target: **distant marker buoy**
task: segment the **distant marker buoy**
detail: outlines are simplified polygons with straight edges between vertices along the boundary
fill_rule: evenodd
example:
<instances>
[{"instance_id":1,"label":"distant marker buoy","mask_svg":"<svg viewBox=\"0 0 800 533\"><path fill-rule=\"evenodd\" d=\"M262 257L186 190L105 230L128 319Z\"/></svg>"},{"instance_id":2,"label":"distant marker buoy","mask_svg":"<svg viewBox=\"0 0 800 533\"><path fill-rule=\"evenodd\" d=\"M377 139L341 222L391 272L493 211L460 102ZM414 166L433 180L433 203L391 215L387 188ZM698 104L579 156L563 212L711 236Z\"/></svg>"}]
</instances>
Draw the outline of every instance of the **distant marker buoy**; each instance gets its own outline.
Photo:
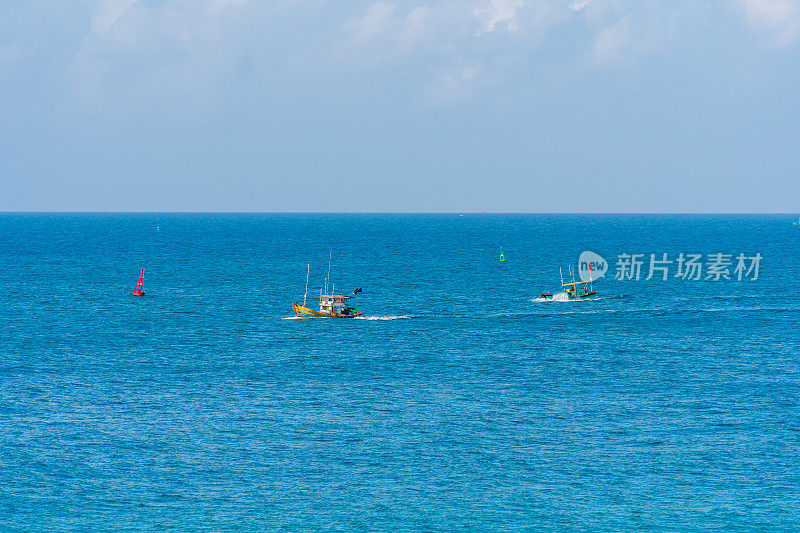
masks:
<instances>
[{"instance_id":1,"label":"distant marker buoy","mask_svg":"<svg viewBox=\"0 0 800 533\"><path fill-rule=\"evenodd\" d=\"M505 255L504 257L502 246L500 248L500 260L501 262L505 262L506 260Z\"/></svg>"},{"instance_id":2,"label":"distant marker buoy","mask_svg":"<svg viewBox=\"0 0 800 533\"><path fill-rule=\"evenodd\" d=\"M133 290L132 295L137 296L143 296L146 294L143 290L143 281L145 269L143 268L141 271L139 279L137 284L136 289Z\"/></svg>"}]
</instances>

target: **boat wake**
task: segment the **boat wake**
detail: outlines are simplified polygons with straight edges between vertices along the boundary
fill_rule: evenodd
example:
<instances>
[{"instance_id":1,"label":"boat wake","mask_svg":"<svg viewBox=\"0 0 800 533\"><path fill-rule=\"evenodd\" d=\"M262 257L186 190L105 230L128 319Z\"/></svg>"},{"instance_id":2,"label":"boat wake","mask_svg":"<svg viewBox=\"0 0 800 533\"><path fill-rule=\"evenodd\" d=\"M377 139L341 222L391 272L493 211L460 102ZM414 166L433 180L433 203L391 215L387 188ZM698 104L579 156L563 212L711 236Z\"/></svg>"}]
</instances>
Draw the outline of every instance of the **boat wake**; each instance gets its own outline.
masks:
<instances>
[{"instance_id":1,"label":"boat wake","mask_svg":"<svg viewBox=\"0 0 800 533\"><path fill-rule=\"evenodd\" d=\"M618 295L594 297L590 298L571 299L564 293L558 293L553 295L553 299L548 299L540 297L531 298L531 302L537 303L554 302L573 302L596 301L616 299L623 299L628 298L628 295Z\"/></svg>"},{"instance_id":2,"label":"boat wake","mask_svg":"<svg viewBox=\"0 0 800 533\"><path fill-rule=\"evenodd\" d=\"M380 321L386 321L395 320L410 319L415 317L412 315L405 315L383 316L365 316L361 316L353 318L357 320Z\"/></svg>"},{"instance_id":3,"label":"boat wake","mask_svg":"<svg viewBox=\"0 0 800 533\"><path fill-rule=\"evenodd\" d=\"M553 294L552 299L545 298L541 297L536 297L531 300L533 302L538 302L536 303L545 302L564 302L579 301L577 300L570 299L566 291L562 292Z\"/></svg>"},{"instance_id":4,"label":"boat wake","mask_svg":"<svg viewBox=\"0 0 800 533\"><path fill-rule=\"evenodd\" d=\"M351 320L383 321L400 320L405 319L409 319L414 318L414 315L395 315L391 316L360 316L351 318ZM281 319L285 320L312 320L313 317L288 316Z\"/></svg>"}]
</instances>

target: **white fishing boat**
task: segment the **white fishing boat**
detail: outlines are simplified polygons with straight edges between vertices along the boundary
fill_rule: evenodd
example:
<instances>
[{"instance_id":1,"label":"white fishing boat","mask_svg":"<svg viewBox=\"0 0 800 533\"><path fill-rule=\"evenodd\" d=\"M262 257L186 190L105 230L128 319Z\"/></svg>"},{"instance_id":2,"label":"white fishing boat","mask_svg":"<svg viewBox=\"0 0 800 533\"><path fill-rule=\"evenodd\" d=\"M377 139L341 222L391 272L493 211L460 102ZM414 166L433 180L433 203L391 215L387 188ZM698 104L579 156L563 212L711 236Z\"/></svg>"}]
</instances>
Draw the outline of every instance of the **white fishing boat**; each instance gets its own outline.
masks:
<instances>
[{"instance_id":1,"label":"white fishing boat","mask_svg":"<svg viewBox=\"0 0 800 533\"><path fill-rule=\"evenodd\" d=\"M575 281L574 269L569 265L569 271L572 281L565 283L563 279L563 274L560 268L561 286L565 289L563 292L554 294L549 291L541 294L541 298L548 300L558 300L558 294L562 295L566 294L566 300L590 300L597 299L597 295L593 288L593 281L591 276L592 266L590 265L589 281Z\"/></svg>"}]
</instances>

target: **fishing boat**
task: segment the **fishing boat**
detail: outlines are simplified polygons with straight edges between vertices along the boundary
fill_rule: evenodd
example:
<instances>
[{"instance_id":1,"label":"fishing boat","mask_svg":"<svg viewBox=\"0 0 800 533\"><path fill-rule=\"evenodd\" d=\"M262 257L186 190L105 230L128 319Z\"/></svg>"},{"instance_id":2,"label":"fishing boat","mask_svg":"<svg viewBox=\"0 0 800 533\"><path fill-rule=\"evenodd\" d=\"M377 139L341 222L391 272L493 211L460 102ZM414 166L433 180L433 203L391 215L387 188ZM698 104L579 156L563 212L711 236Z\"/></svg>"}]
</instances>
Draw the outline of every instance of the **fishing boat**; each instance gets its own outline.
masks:
<instances>
[{"instance_id":1,"label":"fishing boat","mask_svg":"<svg viewBox=\"0 0 800 533\"><path fill-rule=\"evenodd\" d=\"M143 290L143 281L145 270L146 269L142 268L141 271L136 288L133 290L132 295L135 296L143 296L146 294Z\"/></svg>"},{"instance_id":2,"label":"fishing boat","mask_svg":"<svg viewBox=\"0 0 800 533\"><path fill-rule=\"evenodd\" d=\"M799 218L797 222L793 222L793 225L798 226L800 226L800 220Z\"/></svg>"},{"instance_id":3,"label":"fishing boat","mask_svg":"<svg viewBox=\"0 0 800 533\"><path fill-rule=\"evenodd\" d=\"M360 316L363 314L354 307L350 305L349 301L356 297L363 290L360 288L356 288L351 295L335 294L335 286L330 281L330 260L329 258L328 275L325 280L324 287L320 290L319 301L319 305L317 310L307 307L308 284L310 269L310 265L307 266L307 276L306 287L303 304L292 303L293 312L296 317L305 318L352 318ZM331 288L330 294L328 291L329 283Z\"/></svg>"},{"instance_id":4,"label":"fishing boat","mask_svg":"<svg viewBox=\"0 0 800 533\"><path fill-rule=\"evenodd\" d=\"M574 269L570 265L569 271L572 281L565 283L563 279L563 274L560 268L561 285L565 290L560 293L554 294L549 291L541 294L541 298L548 300L553 300L558 297L558 294L566 294L566 300L590 300L597 299L596 293L593 289L592 272L592 264L589 268L590 273L588 281L575 281Z\"/></svg>"}]
</instances>

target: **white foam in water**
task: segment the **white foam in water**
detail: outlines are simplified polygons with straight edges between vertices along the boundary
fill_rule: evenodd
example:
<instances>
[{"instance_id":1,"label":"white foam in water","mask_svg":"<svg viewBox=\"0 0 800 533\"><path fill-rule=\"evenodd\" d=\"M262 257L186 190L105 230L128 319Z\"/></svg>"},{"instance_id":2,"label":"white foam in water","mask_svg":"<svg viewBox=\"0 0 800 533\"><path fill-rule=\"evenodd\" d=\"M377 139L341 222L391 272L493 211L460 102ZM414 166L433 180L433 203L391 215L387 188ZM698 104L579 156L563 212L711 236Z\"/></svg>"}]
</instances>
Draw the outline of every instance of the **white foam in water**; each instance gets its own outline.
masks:
<instances>
[{"instance_id":1,"label":"white foam in water","mask_svg":"<svg viewBox=\"0 0 800 533\"><path fill-rule=\"evenodd\" d=\"M549 299L540 297L532 299L533 302L569 302L575 300L571 300L565 290L564 292L561 292L553 294L553 298Z\"/></svg>"},{"instance_id":2,"label":"white foam in water","mask_svg":"<svg viewBox=\"0 0 800 533\"><path fill-rule=\"evenodd\" d=\"M376 321L386 321L393 320L408 319L413 318L413 315L400 315L396 316L364 316L354 317L354 319ZM312 318L310 317L288 316L290 317L284 317L283 320L306 320Z\"/></svg>"},{"instance_id":3,"label":"white foam in water","mask_svg":"<svg viewBox=\"0 0 800 533\"><path fill-rule=\"evenodd\" d=\"M407 319L413 318L413 315L399 315L397 316L363 316L355 317L355 319L365 320L380 321Z\"/></svg>"}]
</instances>

